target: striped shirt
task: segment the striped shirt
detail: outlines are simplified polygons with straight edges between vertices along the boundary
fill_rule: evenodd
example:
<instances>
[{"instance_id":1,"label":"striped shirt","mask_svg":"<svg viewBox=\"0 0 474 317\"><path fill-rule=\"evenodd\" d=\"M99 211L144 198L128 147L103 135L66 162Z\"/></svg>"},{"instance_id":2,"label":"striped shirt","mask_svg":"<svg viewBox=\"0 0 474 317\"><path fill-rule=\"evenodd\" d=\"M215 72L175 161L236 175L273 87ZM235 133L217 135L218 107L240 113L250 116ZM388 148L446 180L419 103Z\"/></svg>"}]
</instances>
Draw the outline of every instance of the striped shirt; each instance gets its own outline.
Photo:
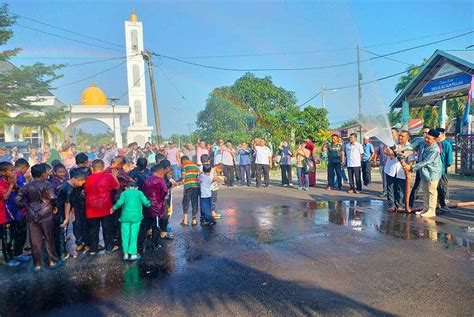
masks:
<instances>
[{"instance_id":1,"label":"striped shirt","mask_svg":"<svg viewBox=\"0 0 474 317\"><path fill-rule=\"evenodd\" d=\"M182 176L184 180L184 189L191 188L199 188L199 183L198 179L199 173L199 168L196 164L189 162L188 162L182 165Z\"/></svg>"}]
</instances>

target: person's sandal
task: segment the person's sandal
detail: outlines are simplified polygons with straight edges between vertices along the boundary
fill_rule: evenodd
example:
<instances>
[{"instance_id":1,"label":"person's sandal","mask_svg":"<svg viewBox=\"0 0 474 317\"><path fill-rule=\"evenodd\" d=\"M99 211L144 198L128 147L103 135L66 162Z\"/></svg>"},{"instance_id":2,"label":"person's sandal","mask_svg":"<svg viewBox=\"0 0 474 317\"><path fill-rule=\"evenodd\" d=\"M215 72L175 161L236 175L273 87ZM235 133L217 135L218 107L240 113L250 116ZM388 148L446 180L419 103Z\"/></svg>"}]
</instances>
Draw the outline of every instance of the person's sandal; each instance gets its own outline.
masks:
<instances>
[{"instance_id":1,"label":"person's sandal","mask_svg":"<svg viewBox=\"0 0 474 317\"><path fill-rule=\"evenodd\" d=\"M41 271L42 269L41 265L40 267L33 267L31 271L34 273L37 273Z\"/></svg>"},{"instance_id":2,"label":"person's sandal","mask_svg":"<svg viewBox=\"0 0 474 317\"><path fill-rule=\"evenodd\" d=\"M54 265L50 265L49 268L49 269L53 270L58 268L62 266L63 262L61 261L56 262Z\"/></svg>"},{"instance_id":3,"label":"person's sandal","mask_svg":"<svg viewBox=\"0 0 474 317\"><path fill-rule=\"evenodd\" d=\"M198 223L196 219L193 219L191 223L192 226L196 226Z\"/></svg>"},{"instance_id":4,"label":"person's sandal","mask_svg":"<svg viewBox=\"0 0 474 317\"><path fill-rule=\"evenodd\" d=\"M180 225L184 226L188 226L189 224L187 221L183 220L180 222Z\"/></svg>"}]
</instances>

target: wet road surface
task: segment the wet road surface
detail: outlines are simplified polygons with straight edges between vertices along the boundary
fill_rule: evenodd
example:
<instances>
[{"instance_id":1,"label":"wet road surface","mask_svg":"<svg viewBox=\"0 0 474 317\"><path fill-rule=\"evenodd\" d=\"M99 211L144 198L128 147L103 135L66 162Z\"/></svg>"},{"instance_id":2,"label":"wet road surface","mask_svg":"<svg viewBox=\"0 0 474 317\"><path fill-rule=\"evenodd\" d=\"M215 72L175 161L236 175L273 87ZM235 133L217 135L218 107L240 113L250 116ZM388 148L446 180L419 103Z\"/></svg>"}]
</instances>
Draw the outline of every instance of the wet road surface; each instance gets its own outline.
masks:
<instances>
[{"instance_id":1,"label":"wet road surface","mask_svg":"<svg viewBox=\"0 0 474 317\"><path fill-rule=\"evenodd\" d=\"M119 253L99 256L80 255L77 259L68 260L64 268L34 274L30 272L31 264L18 268L0 267L0 316L35 315L99 316L104 315L134 316L139 315L203 316L216 315L226 316L357 315L382 315L471 316L473 311L474 278L474 225L449 223L422 219L410 215L388 214L383 201L377 200L327 202L318 200L310 191L306 197L292 198L290 192L271 187L267 189L221 189L218 206L224 218L213 228L179 226L181 212L179 191L174 194L175 211L171 223L175 241L163 241L160 250L146 252L138 263L123 263Z\"/></svg>"}]
</instances>

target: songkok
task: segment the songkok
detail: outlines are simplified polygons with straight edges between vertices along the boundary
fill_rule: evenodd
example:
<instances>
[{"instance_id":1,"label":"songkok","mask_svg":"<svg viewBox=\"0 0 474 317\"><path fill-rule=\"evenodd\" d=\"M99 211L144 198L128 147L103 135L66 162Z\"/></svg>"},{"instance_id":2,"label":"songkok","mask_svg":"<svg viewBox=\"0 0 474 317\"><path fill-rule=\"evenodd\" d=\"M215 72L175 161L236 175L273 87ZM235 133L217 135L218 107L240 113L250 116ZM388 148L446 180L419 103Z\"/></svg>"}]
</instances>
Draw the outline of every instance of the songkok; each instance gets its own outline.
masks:
<instances>
[{"instance_id":1,"label":"songkok","mask_svg":"<svg viewBox=\"0 0 474 317\"><path fill-rule=\"evenodd\" d=\"M430 129L428 133L428 135L433 136L431 137L438 138L440 134L440 133L434 129Z\"/></svg>"},{"instance_id":2,"label":"songkok","mask_svg":"<svg viewBox=\"0 0 474 317\"><path fill-rule=\"evenodd\" d=\"M436 128L436 131L440 133L443 133L444 134L446 130L443 128Z\"/></svg>"}]
</instances>

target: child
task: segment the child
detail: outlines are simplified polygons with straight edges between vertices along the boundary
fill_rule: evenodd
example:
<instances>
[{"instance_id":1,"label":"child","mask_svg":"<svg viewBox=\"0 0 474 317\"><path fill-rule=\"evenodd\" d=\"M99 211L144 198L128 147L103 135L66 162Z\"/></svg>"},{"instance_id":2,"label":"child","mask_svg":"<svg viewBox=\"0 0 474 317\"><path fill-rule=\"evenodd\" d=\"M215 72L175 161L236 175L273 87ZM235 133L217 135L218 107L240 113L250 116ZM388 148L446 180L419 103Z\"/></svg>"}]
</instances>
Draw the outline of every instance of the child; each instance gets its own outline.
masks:
<instances>
[{"instance_id":1,"label":"child","mask_svg":"<svg viewBox=\"0 0 474 317\"><path fill-rule=\"evenodd\" d=\"M110 211L112 215L118 208L122 207L122 211L120 219L121 224L122 246L124 255L122 260L139 260L140 256L137 252L137 242L142 218L143 220L142 206L150 207L150 202L141 191L138 190L138 186L136 182L129 182L126 186L126 190L121 194L119 199Z\"/></svg>"},{"instance_id":2,"label":"child","mask_svg":"<svg viewBox=\"0 0 474 317\"><path fill-rule=\"evenodd\" d=\"M63 261L67 259L71 256L75 257L76 256L67 252L66 244L67 240L67 230L69 219L73 216L71 215L73 206L72 203L74 189L83 186L86 180L86 174L75 172L71 179L63 183L59 188L57 192L57 198L56 203L58 211L55 216L55 241L56 251Z\"/></svg>"},{"instance_id":3,"label":"child","mask_svg":"<svg viewBox=\"0 0 474 317\"><path fill-rule=\"evenodd\" d=\"M201 195L201 210L203 215L204 221L200 225L205 225L214 226L216 223L215 219L212 217L211 213L212 197L211 188L213 181L213 179L210 174L211 170L211 166L206 164L207 165L203 165L203 174L200 175L199 179Z\"/></svg>"},{"instance_id":4,"label":"child","mask_svg":"<svg viewBox=\"0 0 474 317\"><path fill-rule=\"evenodd\" d=\"M88 177L85 184L86 210L86 215L88 223L88 229L90 249L90 254L95 255L98 251L99 236L100 226L102 225L105 247L108 252L112 251L113 246L114 228L114 216L109 213L112 207L111 192L119 187L119 183L117 179L117 170L113 169L110 174L104 172L105 166L103 160L95 159L92 163L93 174Z\"/></svg>"},{"instance_id":5,"label":"child","mask_svg":"<svg viewBox=\"0 0 474 317\"><path fill-rule=\"evenodd\" d=\"M198 210L199 190L199 184L198 179L199 171L199 167L195 164L190 161L189 157L184 156L180 159L183 162L182 167L182 173L181 180L183 180L184 186L184 193L182 202L183 210L183 219L180 224L183 225L188 225L188 209L190 202L192 206L192 220L191 225L194 226L198 224L196 218Z\"/></svg>"},{"instance_id":6,"label":"child","mask_svg":"<svg viewBox=\"0 0 474 317\"><path fill-rule=\"evenodd\" d=\"M13 242L13 217L7 209L7 205L6 202L9 198L16 185L15 169L14 165L9 162L1 162L0 166L0 238L2 241L2 251L5 263L8 266L17 266L21 263L14 259L12 250Z\"/></svg>"},{"instance_id":7,"label":"child","mask_svg":"<svg viewBox=\"0 0 474 317\"><path fill-rule=\"evenodd\" d=\"M34 264L33 272L39 272L41 269L41 258L43 242L44 241L49 260L49 269L59 268L62 264L57 255L54 245L54 212L56 196L53 187L47 180L48 176L47 171L46 164L37 164L31 167L31 172L33 180L22 188L15 199L15 203L20 207L25 207L27 212L26 215L28 223L28 228L30 236L30 243L32 247L33 260Z\"/></svg>"},{"instance_id":8,"label":"child","mask_svg":"<svg viewBox=\"0 0 474 317\"><path fill-rule=\"evenodd\" d=\"M168 219L165 209L165 200L168 190L165 180L165 174L171 170L171 163L167 160L162 160L159 165L154 165L151 170L152 174L145 182L143 191L145 195L151 203L150 208L146 208L144 211L144 216L140 229L140 238L139 247L140 251L143 251L145 241L148 230L152 229L152 245L153 249L159 248L158 239L158 224L160 227L162 232L161 237L166 239Z\"/></svg>"},{"instance_id":9,"label":"child","mask_svg":"<svg viewBox=\"0 0 474 317\"><path fill-rule=\"evenodd\" d=\"M49 180L55 190L56 193L64 182L66 181L66 177L67 171L65 166L61 163L54 165L52 175L50 179Z\"/></svg>"},{"instance_id":10,"label":"child","mask_svg":"<svg viewBox=\"0 0 474 317\"><path fill-rule=\"evenodd\" d=\"M73 231L75 238L76 247L76 251L79 252L85 248L87 252L88 247L87 238L87 221L85 207L85 203L84 186L74 187L73 194L71 203L74 212L73 215ZM77 173L85 175L86 180L92 173L89 167L89 160L86 154L81 152L75 156L76 166L69 171L72 178Z\"/></svg>"},{"instance_id":11,"label":"child","mask_svg":"<svg viewBox=\"0 0 474 317\"><path fill-rule=\"evenodd\" d=\"M225 179L226 178L222 175L223 173L223 168L220 164L211 169L211 176L213 180L211 187L212 200L211 209L211 214L214 219L221 219L222 215L218 213L217 213L216 209L218 194L219 189L219 185L224 183Z\"/></svg>"},{"instance_id":12,"label":"child","mask_svg":"<svg viewBox=\"0 0 474 317\"><path fill-rule=\"evenodd\" d=\"M212 196L212 200L211 213L214 219L221 219L222 215L217 213L216 210L217 197L217 193L219 189L219 183L223 184L225 180L225 176L222 176L223 168L221 164L218 164L211 169L211 175L213 182L211 188ZM207 165L212 166L210 158L208 154L203 154L201 157L202 166ZM201 222L203 221L203 217L201 217Z\"/></svg>"},{"instance_id":13,"label":"child","mask_svg":"<svg viewBox=\"0 0 474 317\"><path fill-rule=\"evenodd\" d=\"M15 163L16 177L16 185L9 198L7 202L7 207L10 211L13 216L13 233L14 256L17 261L24 262L28 262L30 259L30 257L22 253L27 239L27 225L25 212L17 207L15 203L15 199L20 189L24 187L27 183L27 173L30 167L28 161L20 157Z\"/></svg>"},{"instance_id":14,"label":"child","mask_svg":"<svg viewBox=\"0 0 474 317\"><path fill-rule=\"evenodd\" d=\"M146 158L138 158L136 168L135 168L128 173L130 177L131 177L137 182L138 188L138 189L142 191L146 179L151 176L151 171L147 168L148 162Z\"/></svg>"}]
</instances>

